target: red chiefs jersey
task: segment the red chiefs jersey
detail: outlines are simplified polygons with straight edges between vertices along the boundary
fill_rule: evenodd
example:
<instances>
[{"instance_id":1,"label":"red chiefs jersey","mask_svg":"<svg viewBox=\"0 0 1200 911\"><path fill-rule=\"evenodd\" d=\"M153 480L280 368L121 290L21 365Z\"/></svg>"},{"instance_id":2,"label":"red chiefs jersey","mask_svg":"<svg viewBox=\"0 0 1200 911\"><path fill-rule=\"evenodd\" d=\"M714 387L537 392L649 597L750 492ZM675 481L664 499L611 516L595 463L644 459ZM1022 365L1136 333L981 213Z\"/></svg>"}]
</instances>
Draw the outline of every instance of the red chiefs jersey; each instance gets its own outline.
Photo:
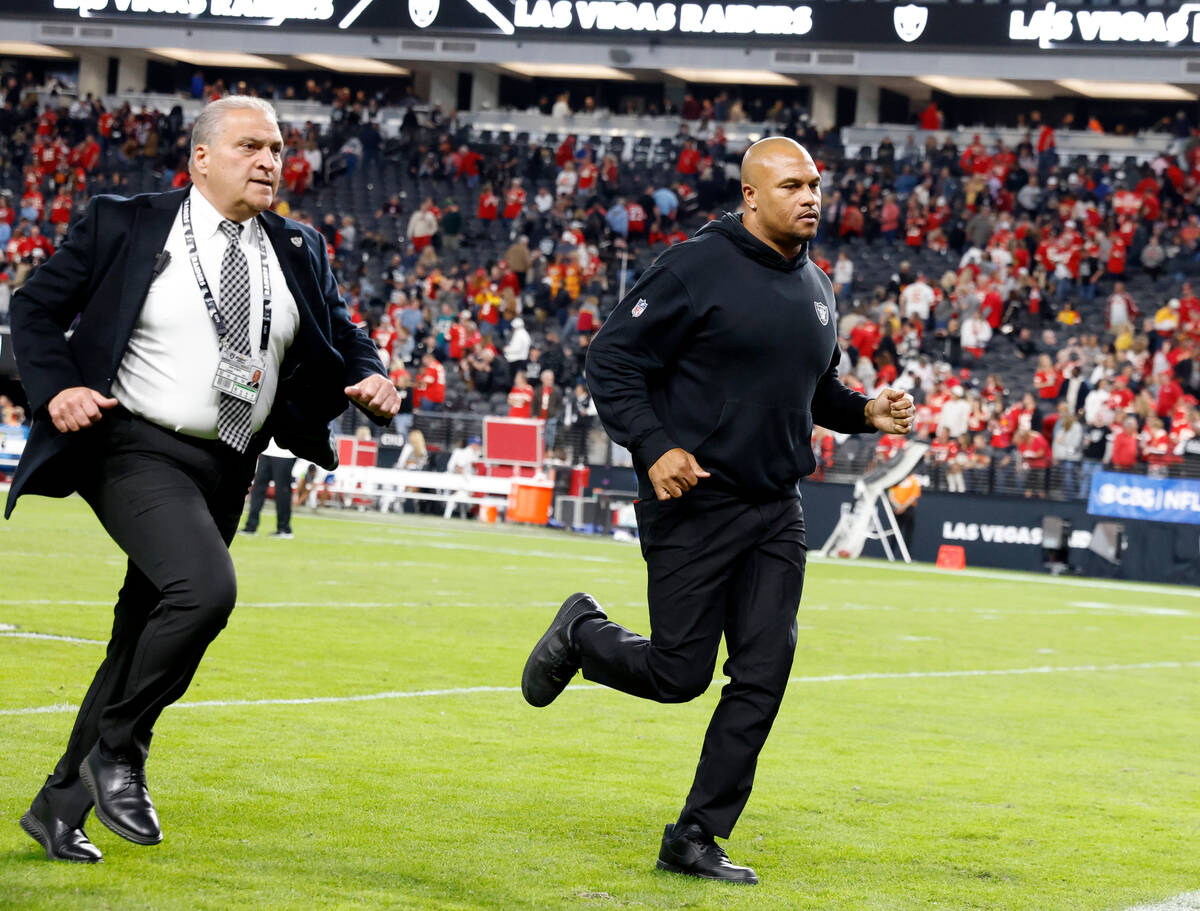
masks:
<instances>
[{"instance_id":1,"label":"red chiefs jersey","mask_svg":"<svg viewBox=\"0 0 1200 911\"><path fill-rule=\"evenodd\" d=\"M1037 431L1031 431L1019 446L1019 451L1022 459L1029 468L1043 468L1048 467L1050 462L1049 453L1049 446L1045 437Z\"/></svg>"},{"instance_id":2,"label":"red chiefs jersey","mask_svg":"<svg viewBox=\"0 0 1200 911\"><path fill-rule=\"evenodd\" d=\"M45 207L45 200L43 195L39 192L35 190L25 193L21 198L21 209L32 207L37 210L37 219L40 221L43 215Z\"/></svg>"},{"instance_id":3,"label":"red chiefs jersey","mask_svg":"<svg viewBox=\"0 0 1200 911\"><path fill-rule=\"evenodd\" d=\"M1113 197L1113 209L1120 216L1131 217L1137 215L1142 205L1142 200L1139 194L1129 190L1122 189L1117 191Z\"/></svg>"},{"instance_id":4,"label":"red chiefs jersey","mask_svg":"<svg viewBox=\"0 0 1200 911\"><path fill-rule=\"evenodd\" d=\"M626 206L628 217L628 230L632 233L644 233L646 225L646 214L641 205L635 202L628 202Z\"/></svg>"},{"instance_id":5,"label":"red chiefs jersey","mask_svg":"<svg viewBox=\"0 0 1200 911\"><path fill-rule=\"evenodd\" d=\"M72 200L70 195L66 193L60 193L53 200L51 207L50 221L54 224L65 224L69 222L72 208Z\"/></svg>"},{"instance_id":6,"label":"red chiefs jersey","mask_svg":"<svg viewBox=\"0 0 1200 911\"><path fill-rule=\"evenodd\" d=\"M463 357L466 343L468 330L466 326L460 322L455 322L449 329L447 334L449 354L450 358L457 361Z\"/></svg>"},{"instance_id":7,"label":"red chiefs jersey","mask_svg":"<svg viewBox=\"0 0 1200 911\"><path fill-rule=\"evenodd\" d=\"M577 189L583 191L590 190L595 186L599 173L598 167L592 162L588 161L580 165L577 172Z\"/></svg>"},{"instance_id":8,"label":"red chiefs jersey","mask_svg":"<svg viewBox=\"0 0 1200 911\"><path fill-rule=\"evenodd\" d=\"M508 396L509 406L508 417L527 418L531 417L532 402L534 397L534 391L532 385L513 386Z\"/></svg>"},{"instance_id":9,"label":"red chiefs jersey","mask_svg":"<svg viewBox=\"0 0 1200 911\"><path fill-rule=\"evenodd\" d=\"M420 389L420 397L422 401L426 400L436 403L443 403L445 399L445 369L440 363L436 363L423 369L418 376L418 385Z\"/></svg>"},{"instance_id":10,"label":"red chiefs jersey","mask_svg":"<svg viewBox=\"0 0 1200 911\"><path fill-rule=\"evenodd\" d=\"M514 186L507 191L505 199L505 205L503 216L506 219L515 219L523 209L526 203L527 195L525 190L518 186Z\"/></svg>"},{"instance_id":11,"label":"red chiefs jersey","mask_svg":"<svg viewBox=\"0 0 1200 911\"><path fill-rule=\"evenodd\" d=\"M477 216L480 220L488 221L492 221L496 219L498 212L498 199L495 194L489 191L486 191L480 194L478 205Z\"/></svg>"},{"instance_id":12,"label":"red chiefs jersey","mask_svg":"<svg viewBox=\"0 0 1200 911\"><path fill-rule=\"evenodd\" d=\"M693 175L698 172L701 154L697 148L685 148L680 151L676 169L680 174L687 175Z\"/></svg>"},{"instance_id":13,"label":"red chiefs jersey","mask_svg":"<svg viewBox=\"0 0 1200 911\"><path fill-rule=\"evenodd\" d=\"M1057 370L1052 368L1048 370L1039 370L1035 372L1034 385L1040 398L1050 400L1057 398L1062 379Z\"/></svg>"},{"instance_id":14,"label":"red chiefs jersey","mask_svg":"<svg viewBox=\"0 0 1200 911\"><path fill-rule=\"evenodd\" d=\"M951 460L957 455L959 448L956 441L952 439L944 441L935 438L930 444L930 453L934 461L940 463L945 463Z\"/></svg>"},{"instance_id":15,"label":"red chiefs jersey","mask_svg":"<svg viewBox=\"0 0 1200 911\"><path fill-rule=\"evenodd\" d=\"M895 434L881 434L876 449L877 456L880 461L888 461L907 444L907 440L904 436Z\"/></svg>"}]
</instances>

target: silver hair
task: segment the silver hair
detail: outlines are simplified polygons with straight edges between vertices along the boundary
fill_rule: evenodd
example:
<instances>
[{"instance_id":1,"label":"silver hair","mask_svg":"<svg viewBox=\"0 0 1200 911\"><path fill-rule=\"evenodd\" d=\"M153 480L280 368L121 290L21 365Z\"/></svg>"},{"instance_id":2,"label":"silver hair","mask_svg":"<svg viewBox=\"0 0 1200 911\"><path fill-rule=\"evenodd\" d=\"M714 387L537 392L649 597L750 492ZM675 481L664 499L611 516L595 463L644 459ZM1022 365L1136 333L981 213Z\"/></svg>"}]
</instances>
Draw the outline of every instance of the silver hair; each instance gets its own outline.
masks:
<instances>
[{"instance_id":1,"label":"silver hair","mask_svg":"<svg viewBox=\"0 0 1200 911\"><path fill-rule=\"evenodd\" d=\"M272 104L260 98L242 95L232 95L209 102L200 112L193 123L190 145L189 166L194 159L195 151L198 145L209 145L218 133L225 114L230 111L247 109L260 111L277 123L277 114Z\"/></svg>"}]
</instances>

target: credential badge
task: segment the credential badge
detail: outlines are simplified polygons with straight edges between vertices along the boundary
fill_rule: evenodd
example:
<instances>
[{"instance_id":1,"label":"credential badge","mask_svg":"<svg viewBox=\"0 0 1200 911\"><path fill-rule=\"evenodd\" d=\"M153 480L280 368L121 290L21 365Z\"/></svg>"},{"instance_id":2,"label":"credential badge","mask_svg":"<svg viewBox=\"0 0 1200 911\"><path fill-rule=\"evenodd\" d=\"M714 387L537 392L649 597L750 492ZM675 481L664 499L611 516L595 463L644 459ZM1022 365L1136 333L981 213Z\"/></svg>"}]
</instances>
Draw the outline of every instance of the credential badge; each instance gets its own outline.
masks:
<instances>
[{"instance_id":1,"label":"credential badge","mask_svg":"<svg viewBox=\"0 0 1200 911\"><path fill-rule=\"evenodd\" d=\"M634 318L640 317L646 309L648 305L646 299L642 298L637 301L631 312Z\"/></svg>"},{"instance_id":2,"label":"credential badge","mask_svg":"<svg viewBox=\"0 0 1200 911\"><path fill-rule=\"evenodd\" d=\"M827 305L820 301L814 301L814 305L818 318L822 325L828 325L829 321L829 309Z\"/></svg>"}]
</instances>

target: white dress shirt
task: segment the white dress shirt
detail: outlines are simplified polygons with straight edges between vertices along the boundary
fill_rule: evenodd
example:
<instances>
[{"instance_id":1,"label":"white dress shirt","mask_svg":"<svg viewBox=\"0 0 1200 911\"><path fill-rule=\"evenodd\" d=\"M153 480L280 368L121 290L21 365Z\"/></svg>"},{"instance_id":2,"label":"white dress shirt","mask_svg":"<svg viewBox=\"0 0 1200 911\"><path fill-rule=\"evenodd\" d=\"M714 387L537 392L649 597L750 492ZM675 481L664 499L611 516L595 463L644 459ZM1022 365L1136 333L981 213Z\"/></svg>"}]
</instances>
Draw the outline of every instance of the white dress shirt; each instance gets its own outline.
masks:
<instances>
[{"instance_id":1,"label":"white dress shirt","mask_svg":"<svg viewBox=\"0 0 1200 911\"><path fill-rule=\"evenodd\" d=\"M116 375L111 394L131 412L168 429L206 439L216 439L220 392L211 387L219 359L218 337L191 266L180 211L163 248L171 257L165 269L153 280ZM251 429L259 431L268 416L279 381L279 366L299 327L299 312L270 241L264 234L270 279L272 310L270 339L261 391L251 413ZM203 273L220 308L220 271L228 240L218 229L223 217L198 189L190 192L192 225ZM253 218L244 222L239 241L248 264L251 305L249 335L252 352L259 355L263 308L263 288L258 233L262 228Z\"/></svg>"}]
</instances>

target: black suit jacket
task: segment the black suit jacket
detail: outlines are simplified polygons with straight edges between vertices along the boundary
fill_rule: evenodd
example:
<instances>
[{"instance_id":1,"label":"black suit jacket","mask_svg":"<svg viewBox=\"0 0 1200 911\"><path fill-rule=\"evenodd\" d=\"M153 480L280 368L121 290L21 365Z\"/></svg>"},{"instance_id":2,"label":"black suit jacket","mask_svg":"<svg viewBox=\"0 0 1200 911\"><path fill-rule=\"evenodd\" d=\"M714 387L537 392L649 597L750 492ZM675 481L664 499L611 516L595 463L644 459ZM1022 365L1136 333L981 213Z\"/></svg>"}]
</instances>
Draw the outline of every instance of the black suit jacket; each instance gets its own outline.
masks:
<instances>
[{"instance_id":1,"label":"black suit jacket","mask_svg":"<svg viewBox=\"0 0 1200 911\"><path fill-rule=\"evenodd\" d=\"M6 519L23 493L65 497L75 490L79 463L94 435L87 430L64 434L56 430L46 411L50 400L64 389L82 385L108 395L152 281L156 258L163 248L188 189L128 198L99 196L92 199L85 214L73 225L66 243L15 293L11 307L12 341L34 420L30 435L13 480L5 511ZM300 314L298 331L283 360L276 397L264 430L295 454L332 470L338 461L326 426L347 407L343 388L383 369L374 344L351 323L329 265L324 241L314 229L265 211L262 220ZM75 323L69 340L65 332Z\"/></svg>"}]
</instances>

